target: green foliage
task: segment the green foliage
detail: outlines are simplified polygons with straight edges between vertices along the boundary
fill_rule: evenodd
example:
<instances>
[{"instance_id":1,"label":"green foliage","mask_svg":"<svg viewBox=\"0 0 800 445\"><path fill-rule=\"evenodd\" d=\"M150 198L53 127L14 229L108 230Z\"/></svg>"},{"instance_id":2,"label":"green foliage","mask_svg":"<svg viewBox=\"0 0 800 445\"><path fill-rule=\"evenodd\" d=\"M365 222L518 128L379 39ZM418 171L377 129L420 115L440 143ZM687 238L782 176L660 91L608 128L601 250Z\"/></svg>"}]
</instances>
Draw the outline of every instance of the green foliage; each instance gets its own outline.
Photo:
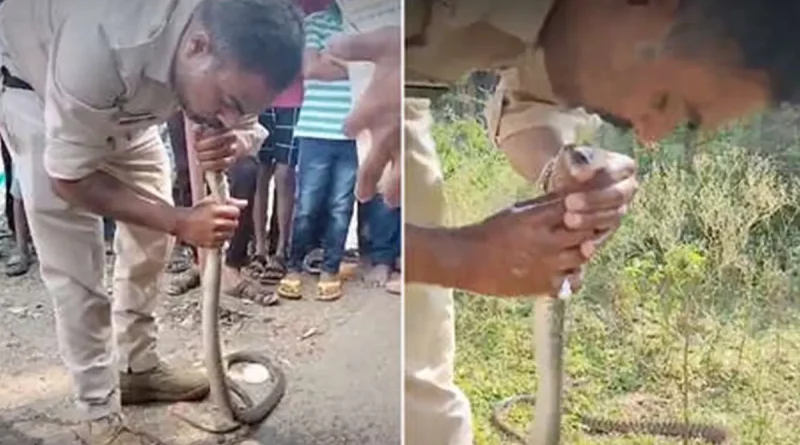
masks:
<instances>
[{"instance_id":1,"label":"green foliage","mask_svg":"<svg viewBox=\"0 0 800 445\"><path fill-rule=\"evenodd\" d=\"M679 132L653 149L640 148L629 135L608 131L599 138L604 147L635 155L641 164L642 187L619 231L597 255L587 272L583 289L568 305L568 328L565 444L668 444L677 442L652 437L596 438L582 432L574 414L581 413L627 419L671 419L721 423L735 432L737 444L786 445L800 443L800 404L796 396L800 367L800 308L796 299L800 269L800 227L797 223L798 181L780 162L780 156L737 145L751 134L741 125L714 136L705 136L696 153L688 156L683 143L687 135ZM477 445L506 443L487 422L493 403L514 393L535 391L537 375L531 343L532 305L527 301L505 300L457 293L457 381L473 403ZM463 225L514 201L538 193L515 175L501 154L490 146L479 120L463 119L436 125L435 134L446 175L446 188L452 223ZM530 419L530 410L518 409L511 417L523 430Z\"/></svg>"}]
</instances>

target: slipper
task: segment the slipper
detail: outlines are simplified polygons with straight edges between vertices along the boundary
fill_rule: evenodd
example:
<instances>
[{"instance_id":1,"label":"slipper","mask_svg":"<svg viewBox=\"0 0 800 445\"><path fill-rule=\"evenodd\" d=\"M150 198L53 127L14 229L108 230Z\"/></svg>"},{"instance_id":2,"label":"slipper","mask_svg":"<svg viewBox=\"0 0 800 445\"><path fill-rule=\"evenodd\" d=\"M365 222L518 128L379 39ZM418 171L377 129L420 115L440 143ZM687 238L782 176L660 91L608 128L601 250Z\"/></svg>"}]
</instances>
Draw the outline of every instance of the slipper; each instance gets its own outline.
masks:
<instances>
[{"instance_id":1,"label":"slipper","mask_svg":"<svg viewBox=\"0 0 800 445\"><path fill-rule=\"evenodd\" d=\"M195 268L191 268L183 274L175 276L171 279L167 288L167 294L173 296L181 295L199 286L201 280L199 271Z\"/></svg>"},{"instance_id":2,"label":"slipper","mask_svg":"<svg viewBox=\"0 0 800 445\"><path fill-rule=\"evenodd\" d=\"M297 276L287 276L279 281L276 293L279 297L288 299L297 300L302 298L302 280Z\"/></svg>"},{"instance_id":3,"label":"slipper","mask_svg":"<svg viewBox=\"0 0 800 445\"><path fill-rule=\"evenodd\" d=\"M265 306L271 306L276 304L280 301L275 294L270 292L266 292L256 284L246 279L241 279L233 288L226 290L226 294L234 298L252 301L253 302Z\"/></svg>"},{"instance_id":4,"label":"slipper","mask_svg":"<svg viewBox=\"0 0 800 445\"><path fill-rule=\"evenodd\" d=\"M342 283L340 279L332 279L328 280L320 280L317 285L318 294L316 299L320 301L335 301L342 297L343 293L342 288Z\"/></svg>"},{"instance_id":5,"label":"slipper","mask_svg":"<svg viewBox=\"0 0 800 445\"><path fill-rule=\"evenodd\" d=\"M260 277L259 282L266 285L275 285L287 275L287 269L278 257L274 257L269 260Z\"/></svg>"},{"instance_id":6,"label":"slipper","mask_svg":"<svg viewBox=\"0 0 800 445\"><path fill-rule=\"evenodd\" d=\"M247 264L240 269L240 273L247 278L256 281L260 281L261 276L264 272L267 265L267 260L264 256L260 255L256 255L251 258Z\"/></svg>"}]
</instances>

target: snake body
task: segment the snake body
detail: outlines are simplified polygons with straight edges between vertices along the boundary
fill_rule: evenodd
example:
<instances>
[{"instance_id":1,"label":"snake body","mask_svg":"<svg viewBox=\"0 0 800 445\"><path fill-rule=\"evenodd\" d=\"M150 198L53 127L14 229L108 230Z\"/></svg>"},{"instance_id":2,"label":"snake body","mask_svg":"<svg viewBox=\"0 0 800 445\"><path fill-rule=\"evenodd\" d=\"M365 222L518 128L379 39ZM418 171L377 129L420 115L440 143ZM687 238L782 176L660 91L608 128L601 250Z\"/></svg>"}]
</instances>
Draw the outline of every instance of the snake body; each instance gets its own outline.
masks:
<instances>
[{"instance_id":1,"label":"snake body","mask_svg":"<svg viewBox=\"0 0 800 445\"><path fill-rule=\"evenodd\" d=\"M245 425L251 425L261 422L273 411L286 392L286 377L282 370L267 356L253 352L242 351L222 356L219 327L219 311L221 284L222 248L207 250L205 266L202 277L202 332L204 356L204 363L209 377L211 398L227 420L234 422L232 426L224 427L209 427L184 415L176 414L180 418L194 427L207 432L218 434L232 433ZM261 403L255 403L242 387L227 376L226 369L235 364L242 362L255 363L263 365L275 380L275 384ZM211 191L211 196L218 202L225 202L229 197L228 183L222 173L207 172L204 177ZM243 404L239 405L234 403L231 393L235 394Z\"/></svg>"},{"instance_id":2,"label":"snake body","mask_svg":"<svg viewBox=\"0 0 800 445\"><path fill-rule=\"evenodd\" d=\"M523 445L560 445L563 388L565 332L564 324L567 302L563 291L570 291L568 286L558 295L534 299L534 346L539 379L536 395L517 395L499 402L492 413L491 421L498 429ZM679 422L622 421L578 415L580 422L590 434L634 434L703 440L714 445L727 445L730 441L730 435L726 429L716 425ZM556 159L549 181L550 189L558 192L517 205L526 206L537 205L576 188L576 184L571 184L569 172L571 167L596 160L595 153L588 147L567 146ZM516 403L535 404L533 426L527 439L502 420L501 415ZM598 177L588 185L595 186L610 182L609 178Z\"/></svg>"}]
</instances>

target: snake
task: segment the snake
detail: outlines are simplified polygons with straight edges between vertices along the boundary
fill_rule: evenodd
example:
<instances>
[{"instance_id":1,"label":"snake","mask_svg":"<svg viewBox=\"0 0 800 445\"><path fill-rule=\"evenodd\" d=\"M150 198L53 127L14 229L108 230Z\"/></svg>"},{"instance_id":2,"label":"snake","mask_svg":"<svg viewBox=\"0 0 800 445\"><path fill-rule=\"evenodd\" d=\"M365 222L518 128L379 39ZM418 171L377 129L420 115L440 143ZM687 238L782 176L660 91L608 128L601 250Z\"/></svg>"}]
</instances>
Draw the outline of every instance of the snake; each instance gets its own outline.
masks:
<instances>
[{"instance_id":1,"label":"snake","mask_svg":"<svg viewBox=\"0 0 800 445\"><path fill-rule=\"evenodd\" d=\"M239 351L223 356L221 347L219 323L220 311L222 253L224 247L206 249L205 264L202 276L202 332L204 364L208 374L210 389L210 397L230 425L222 427L211 427L180 413L172 414L195 428L214 434L225 434L234 432L244 426L261 423L273 412L285 394L287 385L285 373L274 361L264 354L248 351ZM257 403L249 396L242 386L227 376L226 370L237 363L256 363L265 367L275 382L263 400ZM204 174L205 181L210 189L212 198L219 203L227 202L230 197L227 179L223 173L209 171ZM242 403L236 404L232 395L236 396Z\"/></svg>"},{"instance_id":2,"label":"snake","mask_svg":"<svg viewBox=\"0 0 800 445\"><path fill-rule=\"evenodd\" d=\"M559 292L534 299L533 342L539 378L536 394L515 395L496 404L491 414L491 423L499 430L518 443L525 445L559 445L561 441L561 430L563 407L565 324L567 301L571 293L569 283L565 279ZM587 416L578 413L577 417L588 433L596 435L631 434L702 440L713 445L728 445L732 440L728 430L719 425L676 421L626 421ZM583 186L576 184L569 173L574 167L591 163L601 159L602 153L589 146L569 144L564 147L545 171L545 180L551 192L541 197L515 204L519 208L528 208L558 199L579 188L609 185L612 179L601 172ZM534 421L527 439L503 420L502 415L519 402L534 405Z\"/></svg>"}]
</instances>

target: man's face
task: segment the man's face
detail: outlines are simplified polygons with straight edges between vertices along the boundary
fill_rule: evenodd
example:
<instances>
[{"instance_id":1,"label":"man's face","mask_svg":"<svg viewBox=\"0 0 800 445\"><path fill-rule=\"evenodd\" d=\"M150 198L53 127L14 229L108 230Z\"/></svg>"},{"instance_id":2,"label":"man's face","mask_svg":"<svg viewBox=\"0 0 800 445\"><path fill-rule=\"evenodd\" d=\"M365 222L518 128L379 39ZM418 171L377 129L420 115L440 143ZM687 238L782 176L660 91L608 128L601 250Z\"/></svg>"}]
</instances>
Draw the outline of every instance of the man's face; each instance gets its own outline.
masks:
<instances>
[{"instance_id":1,"label":"man's face","mask_svg":"<svg viewBox=\"0 0 800 445\"><path fill-rule=\"evenodd\" d=\"M274 98L275 94L260 75L242 70L233 62L219 60L212 52L205 35L201 32L189 36L176 57L172 72L172 83L181 106L189 118L195 122L218 128L224 127L226 123L236 122L244 115L256 114L267 108Z\"/></svg>"},{"instance_id":2,"label":"man's face","mask_svg":"<svg viewBox=\"0 0 800 445\"><path fill-rule=\"evenodd\" d=\"M581 106L632 126L641 140L652 141L662 138L678 126L687 123L695 124L700 128L712 128L765 106L769 100L769 85L763 73L746 70L737 63L738 53L733 44L719 46L725 49L717 51L702 49L689 56L683 51L672 51L665 43L674 23L674 13L679 0L557 0L557 6L543 36L548 69L555 92L571 105ZM575 73L569 76L559 76L564 72Z\"/></svg>"}]
</instances>

